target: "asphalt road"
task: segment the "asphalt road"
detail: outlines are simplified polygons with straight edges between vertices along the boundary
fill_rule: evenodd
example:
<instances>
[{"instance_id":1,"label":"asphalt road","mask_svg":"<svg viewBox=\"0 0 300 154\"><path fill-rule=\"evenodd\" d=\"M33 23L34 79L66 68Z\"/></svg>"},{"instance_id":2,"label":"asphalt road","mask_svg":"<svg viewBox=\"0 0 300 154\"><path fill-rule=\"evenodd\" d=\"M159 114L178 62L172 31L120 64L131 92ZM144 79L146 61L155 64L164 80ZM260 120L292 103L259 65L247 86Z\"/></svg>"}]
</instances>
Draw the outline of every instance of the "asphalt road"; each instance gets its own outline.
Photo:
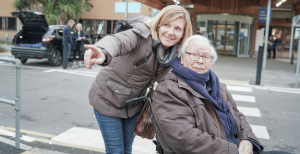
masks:
<instances>
[{"instance_id":1,"label":"asphalt road","mask_svg":"<svg viewBox=\"0 0 300 154\"><path fill-rule=\"evenodd\" d=\"M99 128L93 113L93 108L89 105L88 98L88 92L95 77L101 68L95 65L92 70L81 68L62 70L62 66L58 67L49 66L47 60L29 60L22 68L22 89L21 129L37 132L58 135L72 128L77 127L99 130ZM282 151L293 153L300 153L300 134L298 130L300 126L299 120L300 114L299 110L300 106L300 91L291 89L264 89L264 87L252 86L246 86L252 92L245 92L238 90L229 90L236 98L239 95L246 96L250 96L249 100L254 98L254 102L241 100L237 101L237 105L245 110L245 112L254 111L258 111L259 115L250 115L255 112L251 112L246 117L250 125L258 126L256 131L262 136L259 139L267 151L273 150ZM4 98L13 100L15 97L15 67L9 64L0 62L0 98ZM0 126L15 127L15 113L13 107L5 104L0 104ZM236 86L240 88L245 86Z\"/></svg>"}]
</instances>

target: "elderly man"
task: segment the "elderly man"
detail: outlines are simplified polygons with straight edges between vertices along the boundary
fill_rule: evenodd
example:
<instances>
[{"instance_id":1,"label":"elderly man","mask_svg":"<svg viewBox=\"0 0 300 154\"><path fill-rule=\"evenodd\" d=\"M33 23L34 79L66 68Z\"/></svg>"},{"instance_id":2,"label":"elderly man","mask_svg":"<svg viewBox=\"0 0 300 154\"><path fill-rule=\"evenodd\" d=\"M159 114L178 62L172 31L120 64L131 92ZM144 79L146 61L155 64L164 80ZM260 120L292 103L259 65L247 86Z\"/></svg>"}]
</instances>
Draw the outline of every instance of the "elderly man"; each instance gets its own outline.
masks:
<instances>
[{"instance_id":1,"label":"elderly man","mask_svg":"<svg viewBox=\"0 0 300 154\"><path fill-rule=\"evenodd\" d=\"M237 110L236 104L231 95L224 84L220 84L219 79L209 67L217 61L217 54L214 48L208 39L199 35L194 35L186 40L179 52L179 56L172 62L172 71L159 81L152 98L153 102L153 112L155 120L157 124L157 136L165 153L172 154L172 153L181 154L197 154L201 153L206 154L246 154L259 153L263 147L252 131L243 114Z\"/></svg>"},{"instance_id":2,"label":"elderly man","mask_svg":"<svg viewBox=\"0 0 300 154\"><path fill-rule=\"evenodd\" d=\"M66 36L68 36L68 56L67 56L69 60L70 55L72 40L71 29L73 26L75 22L73 20L69 20L67 25L64 27L63 32L63 37Z\"/></svg>"}]
</instances>

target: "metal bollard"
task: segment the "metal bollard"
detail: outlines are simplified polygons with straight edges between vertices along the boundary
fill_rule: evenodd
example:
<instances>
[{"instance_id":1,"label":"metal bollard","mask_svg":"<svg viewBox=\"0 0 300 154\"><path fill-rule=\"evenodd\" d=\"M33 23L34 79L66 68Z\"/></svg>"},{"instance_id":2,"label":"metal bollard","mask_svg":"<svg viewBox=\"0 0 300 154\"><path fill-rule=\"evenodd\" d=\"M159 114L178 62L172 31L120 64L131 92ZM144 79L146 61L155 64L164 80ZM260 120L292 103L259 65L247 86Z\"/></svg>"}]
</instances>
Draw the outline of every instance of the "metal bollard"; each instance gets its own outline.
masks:
<instances>
[{"instance_id":1,"label":"metal bollard","mask_svg":"<svg viewBox=\"0 0 300 154\"><path fill-rule=\"evenodd\" d=\"M67 69L68 59L68 36L64 36L63 43L63 69Z\"/></svg>"},{"instance_id":2,"label":"metal bollard","mask_svg":"<svg viewBox=\"0 0 300 154\"><path fill-rule=\"evenodd\" d=\"M291 59L291 63L289 64L293 65L294 55L295 54L292 54Z\"/></svg>"},{"instance_id":3,"label":"metal bollard","mask_svg":"<svg viewBox=\"0 0 300 154\"><path fill-rule=\"evenodd\" d=\"M263 51L263 46L259 46L258 56L257 61L257 65L256 80L256 85L260 85L261 78L262 66Z\"/></svg>"}]
</instances>

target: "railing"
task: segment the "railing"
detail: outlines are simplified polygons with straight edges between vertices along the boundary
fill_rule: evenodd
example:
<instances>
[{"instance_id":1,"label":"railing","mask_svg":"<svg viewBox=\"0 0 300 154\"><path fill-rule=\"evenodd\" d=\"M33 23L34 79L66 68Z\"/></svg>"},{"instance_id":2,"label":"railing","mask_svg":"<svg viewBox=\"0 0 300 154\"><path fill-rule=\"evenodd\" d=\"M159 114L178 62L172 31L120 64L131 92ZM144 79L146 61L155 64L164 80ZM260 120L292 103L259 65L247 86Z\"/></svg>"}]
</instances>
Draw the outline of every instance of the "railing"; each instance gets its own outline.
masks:
<instances>
[{"instance_id":1,"label":"railing","mask_svg":"<svg viewBox=\"0 0 300 154\"><path fill-rule=\"evenodd\" d=\"M11 62L16 65L16 96L15 100L10 100L2 98L0 98L0 103L2 103L10 105L15 106L16 116L16 134L15 139L16 137L15 145L16 149L20 149L20 119L21 101L21 68L22 64L20 60L19 59L15 59L11 58L0 57L0 61Z\"/></svg>"}]
</instances>

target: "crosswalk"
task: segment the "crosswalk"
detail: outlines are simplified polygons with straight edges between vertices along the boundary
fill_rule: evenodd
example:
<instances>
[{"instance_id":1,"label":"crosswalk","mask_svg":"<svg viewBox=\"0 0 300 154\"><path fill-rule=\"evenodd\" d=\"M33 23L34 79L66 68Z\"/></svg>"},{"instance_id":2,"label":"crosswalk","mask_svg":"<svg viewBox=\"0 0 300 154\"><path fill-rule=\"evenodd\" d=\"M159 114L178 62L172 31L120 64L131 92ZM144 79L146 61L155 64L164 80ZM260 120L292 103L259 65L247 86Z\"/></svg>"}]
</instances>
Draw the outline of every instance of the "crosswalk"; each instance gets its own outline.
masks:
<instances>
[{"instance_id":1,"label":"crosswalk","mask_svg":"<svg viewBox=\"0 0 300 154\"><path fill-rule=\"evenodd\" d=\"M251 106L253 106L253 104L257 104L256 100L255 96L252 96L253 92L251 87L238 86L234 86L228 85L227 88L230 92L231 93L233 98L237 103L238 107L237 105L238 110L243 113L246 117L247 118L248 117L263 118L259 109L260 108L256 108L244 106L239 106L239 102L244 102L243 104L251 103ZM253 132L256 136L257 138L262 139L270 139L270 137L266 127L265 126L253 125L250 123L249 123L251 127ZM239 93L243 93L243 95L239 95L241 94ZM238 92L239 94L234 94Z\"/></svg>"},{"instance_id":2,"label":"crosswalk","mask_svg":"<svg viewBox=\"0 0 300 154\"><path fill-rule=\"evenodd\" d=\"M91 146L89 147L105 148L101 133L99 130L88 129L86 128L74 127L59 135L51 139L54 141L78 145ZM255 97L251 95L253 91L251 87L235 86L227 86L228 90L232 93L232 95L236 102L257 103ZM155 154L155 147L151 140L143 139L137 135L133 144L133 154ZM256 108L244 106L238 106L238 110L244 114L247 117L263 118L260 112L259 108ZM270 139L266 126L255 125L250 124L253 131L257 138L262 139ZM240 95L241 92L245 93L244 95ZM239 95L235 94L238 91Z\"/></svg>"}]
</instances>

